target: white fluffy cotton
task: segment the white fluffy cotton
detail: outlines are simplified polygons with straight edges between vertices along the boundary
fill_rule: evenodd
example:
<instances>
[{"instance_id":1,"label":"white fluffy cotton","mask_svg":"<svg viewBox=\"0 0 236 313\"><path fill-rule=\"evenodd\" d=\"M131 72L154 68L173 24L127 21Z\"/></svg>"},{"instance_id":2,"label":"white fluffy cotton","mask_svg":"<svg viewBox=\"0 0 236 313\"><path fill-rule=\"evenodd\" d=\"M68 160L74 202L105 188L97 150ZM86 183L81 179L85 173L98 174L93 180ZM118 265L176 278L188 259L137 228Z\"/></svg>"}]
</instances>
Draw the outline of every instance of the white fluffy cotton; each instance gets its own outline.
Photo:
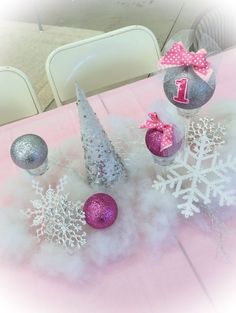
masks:
<instances>
[{"instance_id":1,"label":"white fluffy cotton","mask_svg":"<svg viewBox=\"0 0 236 313\"><path fill-rule=\"evenodd\" d=\"M1 192L4 197L11 197L11 207L0 208L0 254L16 262L23 262L28 259L31 266L52 276L63 277L70 281L80 282L89 278L92 269L102 267L128 256L138 250L140 245L144 242L154 251L161 251L164 242L171 242L175 235L179 220L177 207L177 200L169 193L162 194L152 188L152 182L156 175L161 173L161 168L154 164L152 157L146 148L144 142L145 130L139 130L137 124L125 118L121 119L110 117L113 132L110 136L114 145L125 162L129 175L128 182L122 182L109 189L93 188L87 185L80 139L76 137L66 141L60 148L53 150L49 148L49 171L37 179L46 190L50 183L54 188L62 176L67 175L70 183L65 188L72 200L79 200L83 202L91 195L96 192L105 192L109 194L118 202L118 218L112 226L103 230L96 230L86 225L88 243L76 253L70 254L62 248L46 242L38 243L34 235L30 231L29 223L19 211L32 205L29 201L37 198L32 189L31 177L23 171L21 176L10 180ZM227 105L231 114L227 114L222 122L227 124L229 131L225 151L235 154L236 150L233 143L236 121L236 111L234 102ZM165 121L181 125L182 120L177 117L172 106L163 112L159 104L155 109ZM205 231L209 230L204 219L196 217L192 220ZM214 117L218 119L225 111L219 105ZM231 212L229 207L228 215Z\"/></svg>"},{"instance_id":2,"label":"white fluffy cotton","mask_svg":"<svg viewBox=\"0 0 236 313\"><path fill-rule=\"evenodd\" d=\"M32 255L31 259L31 263L32 267L40 271L45 272L51 276L56 277L65 277L69 281L73 282L77 282L86 278L89 274L89 272L86 272L86 267L88 267L83 258L82 253L70 254L61 247L55 245L47 242L43 242L40 246L38 250Z\"/></svg>"},{"instance_id":3,"label":"white fluffy cotton","mask_svg":"<svg viewBox=\"0 0 236 313\"><path fill-rule=\"evenodd\" d=\"M0 254L1 260L6 260L11 263L20 263L24 261L31 253L31 251L36 243L36 239L30 233L26 224L26 222L23 216L19 211L19 209L7 208L1 208L0 211Z\"/></svg>"}]
</instances>

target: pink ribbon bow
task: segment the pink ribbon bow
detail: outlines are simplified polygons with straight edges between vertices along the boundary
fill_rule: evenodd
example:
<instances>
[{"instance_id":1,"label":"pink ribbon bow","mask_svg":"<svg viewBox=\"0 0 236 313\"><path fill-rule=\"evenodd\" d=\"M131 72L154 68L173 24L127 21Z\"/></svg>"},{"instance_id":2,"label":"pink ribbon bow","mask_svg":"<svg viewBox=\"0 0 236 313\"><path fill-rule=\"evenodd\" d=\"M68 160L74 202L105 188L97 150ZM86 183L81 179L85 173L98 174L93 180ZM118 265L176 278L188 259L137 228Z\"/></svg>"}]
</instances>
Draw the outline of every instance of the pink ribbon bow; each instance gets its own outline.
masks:
<instances>
[{"instance_id":1,"label":"pink ribbon bow","mask_svg":"<svg viewBox=\"0 0 236 313\"><path fill-rule=\"evenodd\" d=\"M164 124L159 118L157 114L158 113L153 112L148 114L148 115L150 118L151 119L144 122L144 123L140 125L140 128L146 128L151 129L155 128L163 134L161 140L161 144L160 151L162 151L173 145L173 125L171 124Z\"/></svg>"},{"instance_id":2,"label":"pink ribbon bow","mask_svg":"<svg viewBox=\"0 0 236 313\"><path fill-rule=\"evenodd\" d=\"M207 54L206 50L202 49L196 52L188 52L185 48L182 42L178 42L173 44L173 45L166 53L161 59L159 63L172 66L192 66L193 69L197 75L202 76L200 75L206 76L211 73L212 70L211 70L209 62L206 60L207 56Z\"/></svg>"}]
</instances>

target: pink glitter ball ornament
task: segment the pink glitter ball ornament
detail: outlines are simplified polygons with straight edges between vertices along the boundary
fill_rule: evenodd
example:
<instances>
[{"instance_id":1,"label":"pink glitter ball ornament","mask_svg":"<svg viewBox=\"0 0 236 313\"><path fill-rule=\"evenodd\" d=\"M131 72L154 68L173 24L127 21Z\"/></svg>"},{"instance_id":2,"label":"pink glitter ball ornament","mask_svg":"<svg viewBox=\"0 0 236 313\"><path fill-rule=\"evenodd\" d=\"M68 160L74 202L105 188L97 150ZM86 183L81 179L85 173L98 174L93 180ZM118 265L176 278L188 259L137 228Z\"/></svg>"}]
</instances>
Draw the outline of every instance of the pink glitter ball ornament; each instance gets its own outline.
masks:
<instances>
[{"instance_id":1,"label":"pink glitter ball ornament","mask_svg":"<svg viewBox=\"0 0 236 313\"><path fill-rule=\"evenodd\" d=\"M112 197L107 194L103 193L96 193L89 197L86 201L84 205L83 209L85 213L85 217L87 224L96 229L103 229L108 227L112 225L116 219L117 217L118 212L118 208L116 202Z\"/></svg>"},{"instance_id":2,"label":"pink glitter ball ornament","mask_svg":"<svg viewBox=\"0 0 236 313\"><path fill-rule=\"evenodd\" d=\"M146 145L150 152L156 156L163 157L170 157L174 155L181 147L183 139L180 135L179 130L175 127L177 126L173 126L173 142L171 146L161 151L161 144L163 136L163 132L155 128L149 129L147 130L145 138Z\"/></svg>"}]
</instances>

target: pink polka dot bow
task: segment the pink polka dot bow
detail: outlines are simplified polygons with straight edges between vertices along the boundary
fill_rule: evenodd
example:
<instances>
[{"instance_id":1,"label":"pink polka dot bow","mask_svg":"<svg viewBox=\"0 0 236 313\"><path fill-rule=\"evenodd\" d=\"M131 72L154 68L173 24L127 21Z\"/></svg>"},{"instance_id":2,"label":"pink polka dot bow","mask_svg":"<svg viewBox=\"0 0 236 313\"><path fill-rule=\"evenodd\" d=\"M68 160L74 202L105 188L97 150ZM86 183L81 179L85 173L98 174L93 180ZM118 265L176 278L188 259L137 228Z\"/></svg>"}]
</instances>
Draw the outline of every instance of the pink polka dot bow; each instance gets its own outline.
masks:
<instances>
[{"instance_id":1,"label":"pink polka dot bow","mask_svg":"<svg viewBox=\"0 0 236 313\"><path fill-rule=\"evenodd\" d=\"M171 124L164 124L159 118L157 114L158 113L153 112L148 114L148 115L150 118L151 119L144 122L144 123L140 125L140 128L156 129L160 132L162 133L160 151L162 151L172 146L173 144L173 125Z\"/></svg>"},{"instance_id":2,"label":"pink polka dot bow","mask_svg":"<svg viewBox=\"0 0 236 313\"><path fill-rule=\"evenodd\" d=\"M193 69L197 75L201 76L205 76L209 75L212 70L211 70L209 62L206 60L207 56L207 54L206 50L202 49L196 52L188 52L185 48L182 42L176 42L178 43L174 43L172 47L167 51L165 55L161 58L160 63L165 65L176 66L192 66Z\"/></svg>"}]
</instances>

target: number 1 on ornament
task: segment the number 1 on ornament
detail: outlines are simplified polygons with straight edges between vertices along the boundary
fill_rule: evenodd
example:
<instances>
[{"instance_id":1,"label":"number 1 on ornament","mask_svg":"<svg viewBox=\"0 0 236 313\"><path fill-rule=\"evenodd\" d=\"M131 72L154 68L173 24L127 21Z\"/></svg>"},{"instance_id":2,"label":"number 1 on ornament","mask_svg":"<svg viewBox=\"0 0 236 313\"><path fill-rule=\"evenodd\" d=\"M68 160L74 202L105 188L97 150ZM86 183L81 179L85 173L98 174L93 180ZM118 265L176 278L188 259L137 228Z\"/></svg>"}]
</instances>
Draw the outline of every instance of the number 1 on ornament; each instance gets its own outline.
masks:
<instances>
[{"instance_id":1,"label":"number 1 on ornament","mask_svg":"<svg viewBox=\"0 0 236 313\"><path fill-rule=\"evenodd\" d=\"M177 96L174 96L173 99L175 101L183 104L187 104L189 103L189 99L187 97L188 79L186 78L182 78L180 79L176 79L175 81L175 85L178 87L177 92Z\"/></svg>"}]
</instances>

